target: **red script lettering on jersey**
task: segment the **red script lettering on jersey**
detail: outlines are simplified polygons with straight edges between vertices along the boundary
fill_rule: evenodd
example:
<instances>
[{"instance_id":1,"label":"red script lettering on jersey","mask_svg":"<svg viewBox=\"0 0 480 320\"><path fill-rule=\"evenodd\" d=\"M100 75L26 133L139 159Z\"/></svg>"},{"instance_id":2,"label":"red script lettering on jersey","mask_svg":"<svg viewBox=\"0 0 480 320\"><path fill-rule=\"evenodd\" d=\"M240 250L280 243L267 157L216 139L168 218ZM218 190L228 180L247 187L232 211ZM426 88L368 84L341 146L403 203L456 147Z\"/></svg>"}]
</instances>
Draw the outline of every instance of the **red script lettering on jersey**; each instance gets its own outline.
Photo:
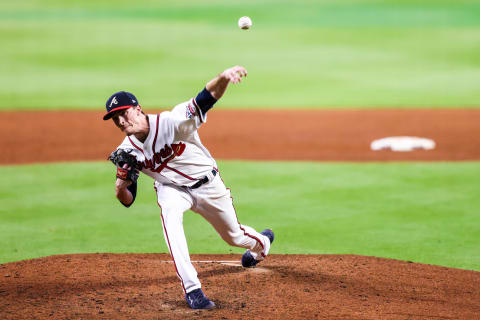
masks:
<instances>
[{"instance_id":1,"label":"red script lettering on jersey","mask_svg":"<svg viewBox=\"0 0 480 320\"><path fill-rule=\"evenodd\" d=\"M145 161L139 163L140 169L141 170L144 168L150 169L153 172L160 172L167 166L168 162L178 156L182 155L186 147L184 143L180 142L180 143L169 146L166 144L160 151L155 153L152 159L145 159ZM155 168L156 164L160 164L159 166Z\"/></svg>"}]
</instances>

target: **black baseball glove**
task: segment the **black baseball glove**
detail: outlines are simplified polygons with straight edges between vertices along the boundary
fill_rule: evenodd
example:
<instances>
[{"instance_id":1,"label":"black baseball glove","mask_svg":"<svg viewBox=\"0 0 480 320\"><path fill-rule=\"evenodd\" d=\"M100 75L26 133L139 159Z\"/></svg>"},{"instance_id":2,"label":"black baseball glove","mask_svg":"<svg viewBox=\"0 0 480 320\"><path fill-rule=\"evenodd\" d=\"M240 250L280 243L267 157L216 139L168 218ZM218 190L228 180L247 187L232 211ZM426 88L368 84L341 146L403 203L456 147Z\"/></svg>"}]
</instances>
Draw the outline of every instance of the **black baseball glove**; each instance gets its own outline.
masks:
<instances>
[{"instance_id":1,"label":"black baseball glove","mask_svg":"<svg viewBox=\"0 0 480 320\"><path fill-rule=\"evenodd\" d=\"M139 175L139 171L137 167L137 160L135 156L130 152L134 151L132 149L126 150L121 149L117 149L111 153L111 154L108 158L117 168L116 177L123 180L128 180L134 183L137 181Z\"/></svg>"}]
</instances>

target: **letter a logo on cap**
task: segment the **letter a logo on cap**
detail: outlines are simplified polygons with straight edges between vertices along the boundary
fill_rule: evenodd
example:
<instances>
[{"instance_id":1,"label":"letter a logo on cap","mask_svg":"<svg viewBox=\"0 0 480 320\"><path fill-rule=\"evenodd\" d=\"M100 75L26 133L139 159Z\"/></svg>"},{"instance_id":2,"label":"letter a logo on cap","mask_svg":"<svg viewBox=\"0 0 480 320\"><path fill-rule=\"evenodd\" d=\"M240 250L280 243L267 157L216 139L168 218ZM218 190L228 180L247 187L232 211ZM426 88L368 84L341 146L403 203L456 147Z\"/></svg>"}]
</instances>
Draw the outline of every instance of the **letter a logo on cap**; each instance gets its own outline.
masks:
<instances>
[{"instance_id":1,"label":"letter a logo on cap","mask_svg":"<svg viewBox=\"0 0 480 320\"><path fill-rule=\"evenodd\" d=\"M114 97L111 102L109 108L111 108L113 104L118 104L118 102L116 98L117 97Z\"/></svg>"}]
</instances>

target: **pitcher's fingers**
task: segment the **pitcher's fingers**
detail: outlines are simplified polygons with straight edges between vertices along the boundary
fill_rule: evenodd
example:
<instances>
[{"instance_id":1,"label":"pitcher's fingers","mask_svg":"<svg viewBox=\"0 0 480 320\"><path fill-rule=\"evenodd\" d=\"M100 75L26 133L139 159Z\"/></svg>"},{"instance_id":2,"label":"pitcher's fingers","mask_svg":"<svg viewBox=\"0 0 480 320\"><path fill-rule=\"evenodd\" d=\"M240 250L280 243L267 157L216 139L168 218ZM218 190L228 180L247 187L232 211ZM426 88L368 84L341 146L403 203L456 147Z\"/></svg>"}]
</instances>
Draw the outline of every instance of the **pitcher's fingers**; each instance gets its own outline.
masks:
<instances>
[{"instance_id":1,"label":"pitcher's fingers","mask_svg":"<svg viewBox=\"0 0 480 320\"><path fill-rule=\"evenodd\" d=\"M237 67L234 67L235 72L237 73L241 76L247 76L247 71L244 67L240 66L235 66Z\"/></svg>"},{"instance_id":2,"label":"pitcher's fingers","mask_svg":"<svg viewBox=\"0 0 480 320\"><path fill-rule=\"evenodd\" d=\"M247 70L245 68L241 67L237 72L240 76L245 77L247 76Z\"/></svg>"}]
</instances>

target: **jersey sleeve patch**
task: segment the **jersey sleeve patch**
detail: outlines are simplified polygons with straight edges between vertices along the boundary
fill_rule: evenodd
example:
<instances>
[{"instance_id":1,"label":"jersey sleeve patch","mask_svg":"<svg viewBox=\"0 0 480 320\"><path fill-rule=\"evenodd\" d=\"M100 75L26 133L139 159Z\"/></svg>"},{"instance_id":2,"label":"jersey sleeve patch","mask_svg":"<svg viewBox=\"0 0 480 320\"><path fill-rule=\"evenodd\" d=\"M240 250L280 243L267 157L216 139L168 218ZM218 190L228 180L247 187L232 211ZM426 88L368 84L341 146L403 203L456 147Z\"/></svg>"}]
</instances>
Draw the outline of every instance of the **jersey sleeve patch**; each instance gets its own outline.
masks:
<instances>
[{"instance_id":1,"label":"jersey sleeve patch","mask_svg":"<svg viewBox=\"0 0 480 320\"><path fill-rule=\"evenodd\" d=\"M206 117L202 119L200 111L196 107L192 98L190 100L175 106L171 112L164 112L165 115L164 118L167 122L167 126L171 125L173 130L173 140L184 140L199 128L203 122L206 122ZM160 127L162 128L162 124Z\"/></svg>"},{"instance_id":2,"label":"jersey sleeve patch","mask_svg":"<svg viewBox=\"0 0 480 320\"><path fill-rule=\"evenodd\" d=\"M191 101L187 106L186 109L186 118L189 119L195 116L196 114L196 109L193 105Z\"/></svg>"}]
</instances>

